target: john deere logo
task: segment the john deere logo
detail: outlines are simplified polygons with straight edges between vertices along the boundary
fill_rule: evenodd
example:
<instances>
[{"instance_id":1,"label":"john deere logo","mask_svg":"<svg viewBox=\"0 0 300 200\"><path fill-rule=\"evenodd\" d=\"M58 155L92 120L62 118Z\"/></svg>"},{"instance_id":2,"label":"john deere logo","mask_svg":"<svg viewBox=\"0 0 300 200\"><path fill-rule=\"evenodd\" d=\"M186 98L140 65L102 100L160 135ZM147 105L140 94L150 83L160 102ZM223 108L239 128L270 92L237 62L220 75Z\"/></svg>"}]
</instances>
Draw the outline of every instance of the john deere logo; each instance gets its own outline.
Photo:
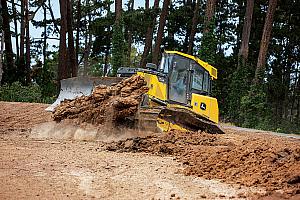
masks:
<instances>
[{"instance_id":1,"label":"john deere logo","mask_svg":"<svg viewBox=\"0 0 300 200\"><path fill-rule=\"evenodd\" d=\"M206 104L205 103L201 103L200 108L200 109L205 110L206 110Z\"/></svg>"}]
</instances>

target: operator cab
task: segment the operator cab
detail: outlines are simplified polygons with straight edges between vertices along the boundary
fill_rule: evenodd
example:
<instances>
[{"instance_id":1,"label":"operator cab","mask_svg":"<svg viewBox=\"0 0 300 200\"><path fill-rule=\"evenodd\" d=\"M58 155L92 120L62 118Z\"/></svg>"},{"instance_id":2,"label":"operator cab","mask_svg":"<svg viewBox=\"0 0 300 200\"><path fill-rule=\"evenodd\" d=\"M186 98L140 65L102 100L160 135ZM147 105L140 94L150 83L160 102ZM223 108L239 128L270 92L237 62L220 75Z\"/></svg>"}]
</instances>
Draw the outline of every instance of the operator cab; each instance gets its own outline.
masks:
<instances>
[{"instance_id":1,"label":"operator cab","mask_svg":"<svg viewBox=\"0 0 300 200\"><path fill-rule=\"evenodd\" d=\"M168 100L172 102L176 102L185 105L190 105L190 102L192 93L200 94L206 96L210 95L211 91L211 87L212 79L208 71L197 62L195 60L185 56L186 54L181 55L176 53L167 53L169 52L163 54L161 62L158 68L158 72L164 75L160 77L165 77L168 81L167 92L168 96Z\"/></svg>"}]
</instances>

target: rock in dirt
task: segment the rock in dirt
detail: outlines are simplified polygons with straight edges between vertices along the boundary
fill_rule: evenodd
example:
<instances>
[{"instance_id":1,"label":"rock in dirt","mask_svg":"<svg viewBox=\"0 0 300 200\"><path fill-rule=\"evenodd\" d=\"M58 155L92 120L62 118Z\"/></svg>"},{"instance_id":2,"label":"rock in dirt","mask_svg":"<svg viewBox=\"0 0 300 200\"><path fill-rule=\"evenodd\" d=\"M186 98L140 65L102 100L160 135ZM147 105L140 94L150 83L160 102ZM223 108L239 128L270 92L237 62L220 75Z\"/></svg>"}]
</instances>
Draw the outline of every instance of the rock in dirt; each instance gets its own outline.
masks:
<instances>
[{"instance_id":1,"label":"rock in dirt","mask_svg":"<svg viewBox=\"0 0 300 200\"><path fill-rule=\"evenodd\" d=\"M55 110L53 114L53 119L57 122L66 119L71 119L78 123L82 123L86 122L95 125L103 124L107 122L117 125L122 123L126 125L124 121L126 118L134 116L137 111L140 102L142 98L142 95L148 91L144 78L138 75L135 75L131 77L123 80L117 84L113 86L100 85L95 87L93 93L89 96L85 96L79 97L73 100L64 100Z\"/></svg>"}]
</instances>

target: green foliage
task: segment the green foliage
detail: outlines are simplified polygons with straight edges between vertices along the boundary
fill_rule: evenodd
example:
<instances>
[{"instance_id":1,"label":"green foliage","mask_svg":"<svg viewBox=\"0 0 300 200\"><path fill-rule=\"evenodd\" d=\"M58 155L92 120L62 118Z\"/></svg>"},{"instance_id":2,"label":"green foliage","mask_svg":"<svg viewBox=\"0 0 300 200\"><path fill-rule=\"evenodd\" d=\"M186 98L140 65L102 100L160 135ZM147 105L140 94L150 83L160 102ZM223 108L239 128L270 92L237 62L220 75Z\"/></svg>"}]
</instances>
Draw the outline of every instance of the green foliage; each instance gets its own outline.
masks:
<instances>
[{"instance_id":1,"label":"green foliage","mask_svg":"<svg viewBox=\"0 0 300 200\"><path fill-rule=\"evenodd\" d=\"M132 46L131 48L130 57L131 62L129 67L135 67L139 66L139 64L141 60L142 54L138 52L136 47Z\"/></svg>"},{"instance_id":2,"label":"green foliage","mask_svg":"<svg viewBox=\"0 0 300 200\"><path fill-rule=\"evenodd\" d=\"M187 52L188 42L188 37L191 31L192 23L192 19L194 14L195 4L194 4L190 1L191 2L187 1L185 2L183 1L177 0L170 4L169 13L167 17L168 24L167 25L168 36L170 37L164 37L163 43L166 49L171 50L178 50L180 51ZM177 40L174 36L176 35L183 38L183 41Z\"/></svg>"},{"instance_id":3,"label":"green foliage","mask_svg":"<svg viewBox=\"0 0 300 200\"><path fill-rule=\"evenodd\" d=\"M109 52L111 48L112 38L114 20L114 16L110 11L106 16L98 18L95 20L94 20L92 25L93 29L93 34L95 35L95 39L93 45L93 49L92 55L98 55L105 54L107 50Z\"/></svg>"},{"instance_id":4,"label":"green foliage","mask_svg":"<svg viewBox=\"0 0 300 200\"><path fill-rule=\"evenodd\" d=\"M261 128L265 126L265 124L268 124L271 119L270 118L268 106L266 99L266 92L263 85L254 84L250 86L250 89L247 95L241 98L241 102L239 116L241 120L240 122L243 127L254 128Z\"/></svg>"},{"instance_id":5,"label":"green foliage","mask_svg":"<svg viewBox=\"0 0 300 200\"><path fill-rule=\"evenodd\" d=\"M50 68L47 64L47 61L44 67L40 61L38 61L36 65L33 67L32 74L32 78L39 86L41 90L42 96L43 97L55 97L57 92L57 90L55 82L55 73Z\"/></svg>"},{"instance_id":6,"label":"green foliage","mask_svg":"<svg viewBox=\"0 0 300 200\"><path fill-rule=\"evenodd\" d=\"M216 61L215 57L216 55L217 45L217 41L214 30L215 30L215 21L216 20L212 19L209 25L209 32L203 33L203 35L201 39L201 46L198 52L201 59L202 59L206 62L210 63L210 64L214 65Z\"/></svg>"},{"instance_id":7,"label":"green foliage","mask_svg":"<svg viewBox=\"0 0 300 200\"><path fill-rule=\"evenodd\" d=\"M32 84L28 86L21 86L23 85L19 82L15 82L10 85L6 84L0 87L0 100L2 101L6 101L25 102L42 102L42 95L41 88L36 84Z\"/></svg>"},{"instance_id":8,"label":"green foliage","mask_svg":"<svg viewBox=\"0 0 300 200\"><path fill-rule=\"evenodd\" d=\"M117 71L118 68L124 66L125 60L125 44L123 28L123 26L124 28L122 16L119 23L115 23L113 27L112 42L112 58L111 62L112 66L112 75L115 75Z\"/></svg>"},{"instance_id":9,"label":"green foliage","mask_svg":"<svg viewBox=\"0 0 300 200\"><path fill-rule=\"evenodd\" d=\"M231 78L231 81L229 85L230 91L227 99L228 107L228 111L227 115L230 120L231 121L241 125L240 113L241 103L243 97L247 96L249 89L250 91L251 79L251 74L249 66L242 66L234 72Z\"/></svg>"},{"instance_id":10,"label":"green foliage","mask_svg":"<svg viewBox=\"0 0 300 200\"><path fill-rule=\"evenodd\" d=\"M0 101L21 102L28 102L33 103L31 102L40 103L47 103L49 104L54 102L56 98L54 95L53 97L47 96L43 96L41 87L38 84L34 83L27 86L23 86L20 82L15 82L11 84L5 84L0 87Z\"/></svg>"},{"instance_id":11,"label":"green foliage","mask_svg":"<svg viewBox=\"0 0 300 200\"><path fill-rule=\"evenodd\" d=\"M103 76L103 66L102 68L103 64L100 62L95 64L94 64L90 66L90 68L89 75L93 76L97 76L99 77Z\"/></svg>"},{"instance_id":12,"label":"green foliage","mask_svg":"<svg viewBox=\"0 0 300 200\"><path fill-rule=\"evenodd\" d=\"M291 121L286 119L282 119L279 123L271 123L270 126L272 126L267 128L267 129L272 130L276 132L284 133L299 134L300 134L300 121L299 119L291 122Z\"/></svg>"},{"instance_id":13,"label":"green foliage","mask_svg":"<svg viewBox=\"0 0 300 200\"><path fill-rule=\"evenodd\" d=\"M143 8L137 8L139 9L123 11L123 15L124 25L125 30L130 30L132 34L133 40L136 42L142 42L144 41L144 37L146 33L147 29L148 26L152 24L152 19L156 16L158 12L156 10L152 9L146 10ZM125 33L125 37L126 39L126 35Z\"/></svg>"},{"instance_id":14,"label":"green foliage","mask_svg":"<svg viewBox=\"0 0 300 200\"><path fill-rule=\"evenodd\" d=\"M298 119L291 121L287 119L279 119L274 116L271 108L271 104L267 100L267 92L264 85L260 84L261 85L253 84L250 88L248 94L242 97L240 104L239 117L241 120L239 125L243 127L259 129L260 130L267 130L277 132L287 133L300 134L300 130L299 126L300 124L300 120Z\"/></svg>"}]
</instances>

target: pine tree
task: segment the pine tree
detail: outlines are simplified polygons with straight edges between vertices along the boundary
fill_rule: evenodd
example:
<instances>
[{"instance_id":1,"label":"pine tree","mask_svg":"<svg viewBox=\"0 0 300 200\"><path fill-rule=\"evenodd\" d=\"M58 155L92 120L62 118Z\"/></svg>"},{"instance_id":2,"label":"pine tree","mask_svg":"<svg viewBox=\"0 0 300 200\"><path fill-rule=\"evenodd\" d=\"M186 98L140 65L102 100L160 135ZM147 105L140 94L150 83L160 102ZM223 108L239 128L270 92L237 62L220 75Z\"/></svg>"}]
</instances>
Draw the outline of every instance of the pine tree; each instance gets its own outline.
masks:
<instances>
[{"instance_id":1,"label":"pine tree","mask_svg":"<svg viewBox=\"0 0 300 200\"><path fill-rule=\"evenodd\" d=\"M122 0L116 0L115 3L115 7L116 13L115 22L113 27L112 42L112 63L111 61L112 67L112 75L115 75L117 72L118 68L123 66L125 62L124 63L125 57L125 44L123 28L124 28L124 24L122 14Z\"/></svg>"},{"instance_id":2,"label":"pine tree","mask_svg":"<svg viewBox=\"0 0 300 200\"><path fill-rule=\"evenodd\" d=\"M146 67L147 57L150 51L152 45L153 33L154 26L156 22L156 15L155 15L152 20L152 24L151 22L147 28L147 31L145 37L145 44L141 60L141 64L139 65L142 67ZM153 9L156 10L158 9L159 4L159 0L155 0ZM149 0L146 0L146 11L149 11Z\"/></svg>"},{"instance_id":3,"label":"pine tree","mask_svg":"<svg viewBox=\"0 0 300 200\"><path fill-rule=\"evenodd\" d=\"M171 0L164 0L163 5L162 11L160 15L159 21L159 25L158 29L157 34L155 45L155 47L153 53L152 63L157 64L158 64L159 56L161 52L161 45L163 37L166 20L167 15L168 13L168 9L170 1Z\"/></svg>"},{"instance_id":4,"label":"pine tree","mask_svg":"<svg viewBox=\"0 0 300 200\"><path fill-rule=\"evenodd\" d=\"M5 52L6 62L2 72L4 72L2 82L8 83L12 83L17 80L16 74L16 70L14 61L12 45L11 38L10 22L10 18L8 10L7 1L5 0L1 0L2 12L2 17L3 23L2 25L4 34Z\"/></svg>"},{"instance_id":5,"label":"pine tree","mask_svg":"<svg viewBox=\"0 0 300 200\"><path fill-rule=\"evenodd\" d=\"M242 36L241 46L238 55L240 60L238 62L238 66L240 69L240 65L245 66L248 58L249 46L249 42L251 29L252 19L254 4L254 0L247 0L247 4L246 11L244 19L243 31Z\"/></svg>"},{"instance_id":6,"label":"pine tree","mask_svg":"<svg viewBox=\"0 0 300 200\"><path fill-rule=\"evenodd\" d=\"M256 68L254 82L258 83L258 82L262 81L266 66L266 60L267 52L270 40L272 29L274 15L276 8L277 4L277 0L270 0L265 22L264 26L263 33L260 46L259 55Z\"/></svg>"}]
</instances>

